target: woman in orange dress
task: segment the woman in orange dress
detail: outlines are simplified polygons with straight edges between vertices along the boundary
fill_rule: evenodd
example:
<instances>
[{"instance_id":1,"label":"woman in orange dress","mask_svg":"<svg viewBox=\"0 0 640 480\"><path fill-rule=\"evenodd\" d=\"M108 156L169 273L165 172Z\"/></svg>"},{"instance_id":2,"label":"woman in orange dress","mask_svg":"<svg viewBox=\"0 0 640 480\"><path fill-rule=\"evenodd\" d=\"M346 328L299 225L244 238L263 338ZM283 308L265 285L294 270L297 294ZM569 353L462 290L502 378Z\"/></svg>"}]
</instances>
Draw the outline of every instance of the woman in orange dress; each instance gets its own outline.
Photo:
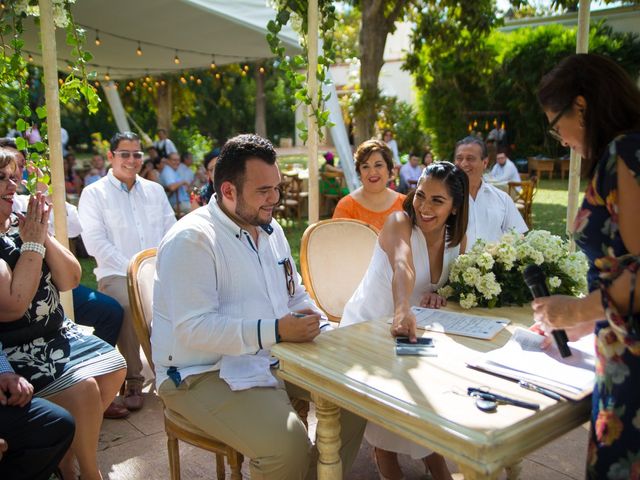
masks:
<instances>
[{"instance_id":1,"label":"woman in orange dress","mask_svg":"<svg viewBox=\"0 0 640 480\"><path fill-rule=\"evenodd\" d=\"M388 188L387 185L393 173L393 160L392 153L388 146L382 141L372 139L361 144L354 155L356 170L362 182L362 186L341 199L338 203L333 214L333 218L351 218L363 221L375 227L378 231L382 229L386 219L393 211L402 211L402 206L405 196Z\"/></svg>"}]
</instances>

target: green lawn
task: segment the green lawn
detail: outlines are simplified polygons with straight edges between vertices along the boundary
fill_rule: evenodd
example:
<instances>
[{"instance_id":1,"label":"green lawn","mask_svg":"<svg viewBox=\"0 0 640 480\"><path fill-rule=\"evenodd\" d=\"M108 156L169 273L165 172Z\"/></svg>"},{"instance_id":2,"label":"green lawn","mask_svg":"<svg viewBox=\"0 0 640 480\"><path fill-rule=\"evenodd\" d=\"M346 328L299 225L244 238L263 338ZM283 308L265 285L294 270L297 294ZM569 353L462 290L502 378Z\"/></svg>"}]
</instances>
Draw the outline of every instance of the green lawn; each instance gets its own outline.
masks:
<instances>
[{"instance_id":1,"label":"green lawn","mask_svg":"<svg viewBox=\"0 0 640 480\"><path fill-rule=\"evenodd\" d=\"M533 224L535 229L543 229L565 238L567 195L567 180L556 179L552 180L541 179L539 183L537 193L534 199L533 212ZM281 222L292 249L292 253L297 265L299 266L299 254L301 238L309 222L303 219L299 222L291 221ZM95 262L93 258L80 259L83 271L81 283L91 288L97 288L94 274ZM581 193L585 186L583 181L581 188Z\"/></svg>"},{"instance_id":2,"label":"green lawn","mask_svg":"<svg viewBox=\"0 0 640 480\"><path fill-rule=\"evenodd\" d=\"M568 181L557 179L552 180L540 179L538 185L538 190L533 202L533 228L547 230L566 239L566 218ZM586 185L583 181L580 190L580 202L582 199L582 193Z\"/></svg>"}]
</instances>

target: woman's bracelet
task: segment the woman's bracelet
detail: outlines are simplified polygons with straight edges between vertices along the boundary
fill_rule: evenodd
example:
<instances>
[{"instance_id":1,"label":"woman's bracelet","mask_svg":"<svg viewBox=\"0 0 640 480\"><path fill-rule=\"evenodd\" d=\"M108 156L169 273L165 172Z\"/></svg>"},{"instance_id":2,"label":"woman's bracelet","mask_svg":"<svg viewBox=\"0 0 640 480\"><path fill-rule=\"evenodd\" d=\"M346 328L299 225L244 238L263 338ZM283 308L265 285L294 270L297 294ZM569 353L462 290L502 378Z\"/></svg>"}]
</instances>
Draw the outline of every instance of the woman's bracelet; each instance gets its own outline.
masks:
<instances>
[{"instance_id":1,"label":"woman's bracelet","mask_svg":"<svg viewBox=\"0 0 640 480\"><path fill-rule=\"evenodd\" d=\"M23 243L20 250L21 254L29 251L39 253L44 259L46 250L43 244L38 243L34 242L27 242Z\"/></svg>"}]
</instances>

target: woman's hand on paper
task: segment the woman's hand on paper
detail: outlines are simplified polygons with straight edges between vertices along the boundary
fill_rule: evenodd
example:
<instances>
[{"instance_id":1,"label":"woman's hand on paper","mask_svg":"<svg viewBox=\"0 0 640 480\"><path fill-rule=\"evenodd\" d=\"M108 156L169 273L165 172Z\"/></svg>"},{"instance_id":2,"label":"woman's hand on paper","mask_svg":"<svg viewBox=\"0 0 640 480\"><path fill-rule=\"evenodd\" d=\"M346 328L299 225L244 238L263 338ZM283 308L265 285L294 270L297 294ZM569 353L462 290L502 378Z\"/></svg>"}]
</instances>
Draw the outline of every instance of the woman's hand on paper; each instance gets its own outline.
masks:
<instances>
[{"instance_id":1,"label":"woman's hand on paper","mask_svg":"<svg viewBox=\"0 0 640 480\"><path fill-rule=\"evenodd\" d=\"M390 329L391 335L395 337L400 336L405 336L410 338L410 342L414 343L417 341L416 334L416 317L408 306L403 308L401 307L397 308L395 312L392 324Z\"/></svg>"},{"instance_id":2,"label":"woman's hand on paper","mask_svg":"<svg viewBox=\"0 0 640 480\"><path fill-rule=\"evenodd\" d=\"M422 297L420 301L420 306L424 308L429 308L438 309L446 305L446 298L440 295L435 292L429 292Z\"/></svg>"},{"instance_id":3,"label":"woman's hand on paper","mask_svg":"<svg viewBox=\"0 0 640 480\"><path fill-rule=\"evenodd\" d=\"M574 342L594 332L595 322L587 321L589 322L583 322L564 329L567 335L569 342ZM541 345L541 349L545 349L553 344L554 340L551 334L551 330L542 323L535 323L529 330L544 336L544 339Z\"/></svg>"}]
</instances>

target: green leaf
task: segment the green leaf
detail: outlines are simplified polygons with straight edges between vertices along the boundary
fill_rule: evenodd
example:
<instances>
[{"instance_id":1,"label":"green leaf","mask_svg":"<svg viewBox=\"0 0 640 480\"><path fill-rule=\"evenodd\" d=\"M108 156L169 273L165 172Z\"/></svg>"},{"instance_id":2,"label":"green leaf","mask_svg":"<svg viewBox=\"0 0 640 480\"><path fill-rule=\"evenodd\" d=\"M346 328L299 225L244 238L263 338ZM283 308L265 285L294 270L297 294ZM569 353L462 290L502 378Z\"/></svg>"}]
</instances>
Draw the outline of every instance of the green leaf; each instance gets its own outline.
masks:
<instances>
[{"instance_id":1,"label":"green leaf","mask_svg":"<svg viewBox=\"0 0 640 480\"><path fill-rule=\"evenodd\" d=\"M46 106L40 106L36 108L36 113L39 119L44 119L47 117L47 113Z\"/></svg>"},{"instance_id":2,"label":"green leaf","mask_svg":"<svg viewBox=\"0 0 640 480\"><path fill-rule=\"evenodd\" d=\"M37 152L41 153L47 150L47 146L48 145L41 141L39 141L32 145L32 146Z\"/></svg>"},{"instance_id":3,"label":"green leaf","mask_svg":"<svg viewBox=\"0 0 640 480\"><path fill-rule=\"evenodd\" d=\"M24 119L20 118L19 118L16 123L16 128L19 132L23 132L26 130L27 126L27 125Z\"/></svg>"},{"instance_id":4,"label":"green leaf","mask_svg":"<svg viewBox=\"0 0 640 480\"><path fill-rule=\"evenodd\" d=\"M21 137L17 137L15 138L16 144L16 146L18 150L25 150L27 147L27 142L25 138Z\"/></svg>"}]
</instances>

